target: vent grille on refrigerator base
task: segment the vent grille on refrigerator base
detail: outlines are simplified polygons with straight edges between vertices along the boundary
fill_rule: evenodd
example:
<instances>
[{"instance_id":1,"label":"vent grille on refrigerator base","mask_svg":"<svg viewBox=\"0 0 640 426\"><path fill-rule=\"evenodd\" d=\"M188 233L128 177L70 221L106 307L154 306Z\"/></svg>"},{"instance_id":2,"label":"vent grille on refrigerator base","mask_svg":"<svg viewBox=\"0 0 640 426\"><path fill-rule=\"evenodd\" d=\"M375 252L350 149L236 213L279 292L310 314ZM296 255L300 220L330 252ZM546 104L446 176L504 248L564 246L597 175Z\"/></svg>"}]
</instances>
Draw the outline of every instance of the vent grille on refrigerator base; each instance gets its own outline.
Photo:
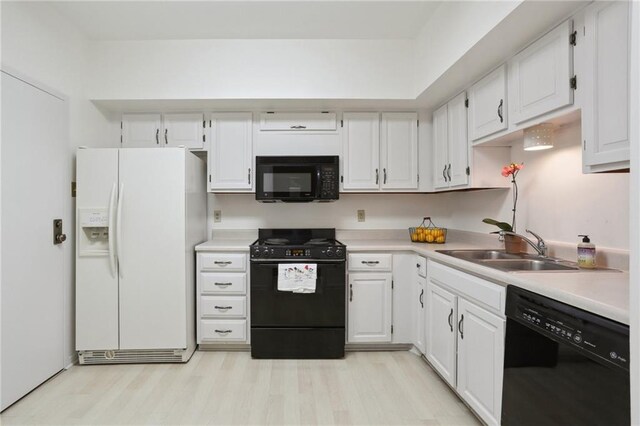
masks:
<instances>
[{"instance_id":1,"label":"vent grille on refrigerator base","mask_svg":"<svg viewBox=\"0 0 640 426\"><path fill-rule=\"evenodd\" d=\"M126 350L104 351L83 351L79 352L79 364L115 364L138 363L177 363L186 362L189 358L187 350L175 350L170 349L166 350Z\"/></svg>"}]
</instances>

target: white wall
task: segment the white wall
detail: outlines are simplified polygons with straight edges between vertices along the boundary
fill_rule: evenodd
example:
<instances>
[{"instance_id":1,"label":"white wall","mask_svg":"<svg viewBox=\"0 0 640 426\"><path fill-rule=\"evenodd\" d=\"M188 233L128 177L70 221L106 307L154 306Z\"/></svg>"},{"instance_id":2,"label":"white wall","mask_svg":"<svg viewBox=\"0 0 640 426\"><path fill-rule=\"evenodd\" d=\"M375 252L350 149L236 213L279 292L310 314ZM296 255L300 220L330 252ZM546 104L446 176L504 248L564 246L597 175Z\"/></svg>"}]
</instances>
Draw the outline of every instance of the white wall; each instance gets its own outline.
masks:
<instances>
[{"instance_id":1,"label":"white wall","mask_svg":"<svg viewBox=\"0 0 640 426\"><path fill-rule=\"evenodd\" d=\"M70 362L75 355L74 344L74 268L73 264L75 236L74 203L70 191L70 183L75 173L74 154L77 146L113 146L115 139L113 135L113 123L88 100L84 93L84 83L87 73L87 54L90 47L88 41L46 3L20 2L1 2L2 68L13 70L24 76L66 96L69 113L68 132L69 136L68 189L68 198L65 209L64 220L64 229L68 236L65 246L65 361ZM35 123L39 117L33 117Z\"/></svg>"},{"instance_id":2,"label":"white wall","mask_svg":"<svg viewBox=\"0 0 640 426\"><path fill-rule=\"evenodd\" d=\"M461 1L443 2L427 21L416 39L415 52L415 92L414 97L421 93L437 80L440 76L520 4L523 0L506 0L504 1Z\"/></svg>"},{"instance_id":3,"label":"white wall","mask_svg":"<svg viewBox=\"0 0 640 426\"><path fill-rule=\"evenodd\" d=\"M518 232L524 233L526 228L538 233L546 240L578 244L578 234L589 234L596 246L624 249L629 249L629 173L581 174L581 136L580 123L576 122L557 131L555 147L547 151L523 151L521 141L512 146L512 161L525 163L525 167L518 175L519 196L516 225ZM511 223L512 190L490 190L484 191L451 193L428 195L427 208L443 225L465 230L488 233L498 228L480 222L485 216Z\"/></svg>"},{"instance_id":4,"label":"white wall","mask_svg":"<svg viewBox=\"0 0 640 426\"><path fill-rule=\"evenodd\" d=\"M275 99L321 98L338 99L344 98L381 99L415 98L412 81L413 40L171 40L167 41L109 41L92 43L90 80L88 94L91 99Z\"/></svg>"}]
</instances>

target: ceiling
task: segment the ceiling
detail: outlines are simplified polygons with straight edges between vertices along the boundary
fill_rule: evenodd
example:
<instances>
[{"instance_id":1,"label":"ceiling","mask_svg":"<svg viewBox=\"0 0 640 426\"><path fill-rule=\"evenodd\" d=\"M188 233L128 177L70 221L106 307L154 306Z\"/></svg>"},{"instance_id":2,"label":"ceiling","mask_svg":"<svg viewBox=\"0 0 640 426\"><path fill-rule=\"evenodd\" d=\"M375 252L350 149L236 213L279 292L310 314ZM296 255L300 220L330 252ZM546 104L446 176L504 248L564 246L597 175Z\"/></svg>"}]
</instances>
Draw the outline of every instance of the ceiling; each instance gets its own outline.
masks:
<instances>
[{"instance_id":1,"label":"ceiling","mask_svg":"<svg viewBox=\"0 0 640 426\"><path fill-rule=\"evenodd\" d=\"M310 1L237 1L79 1L47 2L92 40L157 40L180 39L414 39L441 1Z\"/></svg>"}]
</instances>

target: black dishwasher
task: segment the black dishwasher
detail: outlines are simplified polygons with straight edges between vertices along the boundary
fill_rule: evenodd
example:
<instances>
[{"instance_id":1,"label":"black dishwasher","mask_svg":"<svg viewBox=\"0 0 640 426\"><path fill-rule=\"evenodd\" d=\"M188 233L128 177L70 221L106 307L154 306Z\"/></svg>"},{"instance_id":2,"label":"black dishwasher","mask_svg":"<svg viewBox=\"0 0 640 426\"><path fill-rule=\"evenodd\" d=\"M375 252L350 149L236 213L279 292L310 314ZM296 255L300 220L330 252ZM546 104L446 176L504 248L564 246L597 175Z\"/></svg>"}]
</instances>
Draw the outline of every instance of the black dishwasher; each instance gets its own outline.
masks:
<instances>
[{"instance_id":1,"label":"black dishwasher","mask_svg":"<svg viewBox=\"0 0 640 426\"><path fill-rule=\"evenodd\" d=\"M545 297L510 285L507 290L506 317L507 315L501 424L509 425L630 425L629 330L628 326Z\"/></svg>"}]
</instances>

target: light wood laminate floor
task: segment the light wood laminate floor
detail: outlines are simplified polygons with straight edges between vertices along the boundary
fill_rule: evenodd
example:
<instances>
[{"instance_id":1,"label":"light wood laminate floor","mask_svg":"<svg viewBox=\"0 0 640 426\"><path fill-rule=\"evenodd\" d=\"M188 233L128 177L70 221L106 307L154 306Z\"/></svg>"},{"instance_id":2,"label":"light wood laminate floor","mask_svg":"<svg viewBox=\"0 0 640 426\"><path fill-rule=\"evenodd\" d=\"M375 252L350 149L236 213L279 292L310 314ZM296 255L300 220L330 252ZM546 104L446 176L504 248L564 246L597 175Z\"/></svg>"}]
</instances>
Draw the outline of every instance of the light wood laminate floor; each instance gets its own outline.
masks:
<instances>
[{"instance_id":1,"label":"light wood laminate floor","mask_svg":"<svg viewBox=\"0 0 640 426\"><path fill-rule=\"evenodd\" d=\"M248 352L203 352L197 351L188 364L75 366L53 378L4 412L0 419L2 425L26 424L95 425L127 424L180 425L336 424L417 425L479 425L478 421L433 371L417 356L409 352L351 352L342 360L252 360Z\"/></svg>"}]
</instances>

